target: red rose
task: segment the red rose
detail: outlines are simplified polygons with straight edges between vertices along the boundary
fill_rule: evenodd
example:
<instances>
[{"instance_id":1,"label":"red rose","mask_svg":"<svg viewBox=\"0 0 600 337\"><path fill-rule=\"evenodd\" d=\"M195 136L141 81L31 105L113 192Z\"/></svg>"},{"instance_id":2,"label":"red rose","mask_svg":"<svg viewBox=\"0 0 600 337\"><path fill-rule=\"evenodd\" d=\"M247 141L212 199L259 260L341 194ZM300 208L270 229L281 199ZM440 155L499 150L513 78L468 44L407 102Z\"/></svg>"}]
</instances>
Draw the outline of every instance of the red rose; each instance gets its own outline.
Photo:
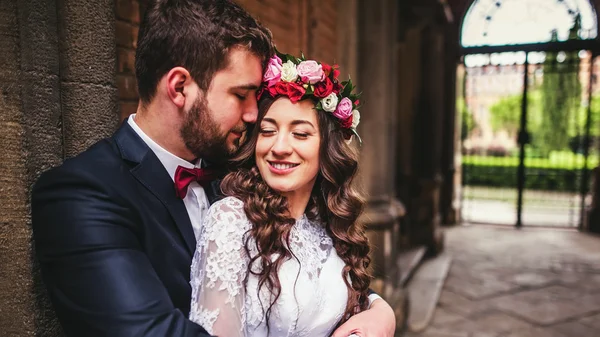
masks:
<instances>
[{"instance_id":1,"label":"red rose","mask_svg":"<svg viewBox=\"0 0 600 337\"><path fill-rule=\"evenodd\" d=\"M338 69L339 66L337 65L333 65L332 70L333 68L333 77L334 79L338 79L339 75L340 75L340 71Z\"/></svg>"},{"instance_id":2,"label":"red rose","mask_svg":"<svg viewBox=\"0 0 600 337\"><path fill-rule=\"evenodd\" d=\"M265 86L261 85L259 89L257 90L256 95L256 99L259 100L260 100L260 99L265 91Z\"/></svg>"},{"instance_id":3,"label":"red rose","mask_svg":"<svg viewBox=\"0 0 600 337\"><path fill-rule=\"evenodd\" d=\"M354 101L354 105L357 106L361 105L360 104L360 101L357 99L358 100Z\"/></svg>"},{"instance_id":4,"label":"red rose","mask_svg":"<svg viewBox=\"0 0 600 337\"><path fill-rule=\"evenodd\" d=\"M330 77L326 77L325 80L317 83L314 88L314 96L318 97L319 98L324 98L326 97L333 92L333 86L334 88L333 82L328 78Z\"/></svg>"},{"instance_id":5,"label":"red rose","mask_svg":"<svg viewBox=\"0 0 600 337\"><path fill-rule=\"evenodd\" d=\"M333 89L333 93L334 91L337 95L338 94L343 90L343 86L338 82L336 82L335 84L334 82Z\"/></svg>"},{"instance_id":6,"label":"red rose","mask_svg":"<svg viewBox=\"0 0 600 337\"><path fill-rule=\"evenodd\" d=\"M277 86L282 82L279 82L273 86L269 87L266 88L265 91L269 92L269 93L271 97L276 97L278 95Z\"/></svg>"},{"instance_id":7,"label":"red rose","mask_svg":"<svg viewBox=\"0 0 600 337\"><path fill-rule=\"evenodd\" d=\"M327 78L331 74L332 68L331 66L325 63L322 63L321 65L325 75Z\"/></svg>"},{"instance_id":8,"label":"red rose","mask_svg":"<svg viewBox=\"0 0 600 337\"><path fill-rule=\"evenodd\" d=\"M351 127L352 125L353 117L351 114L347 119L343 120L340 120L340 124L342 128L346 128L346 129Z\"/></svg>"},{"instance_id":9,"label":"red rose","mask_svg":"<svg viewBox=\"0 0 600 337\"><path fill-rule=\"evenodd\" d=\"M273 87L277 94L286 96L294 103L301 100L306 91L302 86L297 84L293 82L285 82L281 81L274 85Z\"/></svg>"},{"instance_id":10,"label":"red rose","mask_svg":"<svg viewBox=\"0 0 600 337\"><path fill-rule=\"evenodd\" d=\"M302 86L292 82L288 82L288 96L292 102L296 102L302 99L306 91Z\"/></svg>"}]
</instances>

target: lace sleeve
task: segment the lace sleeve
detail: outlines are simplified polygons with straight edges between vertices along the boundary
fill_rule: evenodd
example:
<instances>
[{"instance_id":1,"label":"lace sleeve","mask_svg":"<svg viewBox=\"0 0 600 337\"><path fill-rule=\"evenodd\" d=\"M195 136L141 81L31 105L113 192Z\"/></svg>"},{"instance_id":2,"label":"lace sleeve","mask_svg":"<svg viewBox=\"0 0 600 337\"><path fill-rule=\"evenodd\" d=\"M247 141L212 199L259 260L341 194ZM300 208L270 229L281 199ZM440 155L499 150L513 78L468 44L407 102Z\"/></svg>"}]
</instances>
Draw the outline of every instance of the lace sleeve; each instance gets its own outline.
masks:
<instances>
[{"instance_id":1,"label":"lace sleeve","mask_svg":"<svg viewBox=\"0 0 600 337\"><path fill-rule=\"evenodd\" d=\"M229 197L214 204L208 211L193 260L191 270L192 299L191 304L190 319L203 327L212 335L231 337L243 337L245 328L244 290L243 281L247 271L248 261L244 247L244 236L250 227L243 210L243 204L240 200Z\"/></svg>"}]
</instances>

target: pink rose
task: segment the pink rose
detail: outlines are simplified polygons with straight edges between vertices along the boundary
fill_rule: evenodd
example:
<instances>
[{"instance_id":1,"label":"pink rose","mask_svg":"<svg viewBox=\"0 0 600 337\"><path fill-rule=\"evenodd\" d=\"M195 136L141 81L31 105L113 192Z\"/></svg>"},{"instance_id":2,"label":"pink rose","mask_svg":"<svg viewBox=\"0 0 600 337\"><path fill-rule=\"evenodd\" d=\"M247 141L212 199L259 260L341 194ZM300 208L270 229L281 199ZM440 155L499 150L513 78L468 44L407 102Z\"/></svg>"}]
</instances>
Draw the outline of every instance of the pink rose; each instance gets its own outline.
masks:
<instances>
[{"instance_id":1,"label":"pink rose","mask_svg":"<svg viewBox=\"0 0 600 337\"><path fill-rule=\"evenodd\" d=\"M280 81L282 69L282 60L275 54L269 61L266 67L265 72L263 76L263 82L267 82L267 87L271 87Z\"/></svg>"},{"instance_id":2,"label":"pink rose","mask_svg":"<svg viewBox=\"0 0 600 337\"><path fill-rule=\"evenodd\" d=\"M336 109L332 114L337 118L343 121L347 120L348 118L352 117L352 113L353 107L352 102L349 98L345 97L341 99L341 100L338 104Z\"/></svg>"},{"instance_id":3,"label":"pink rose","mask_svg":"<svg viewBox=\"0 0 600 337\"><path fill-rule=\"evenodd\" d=\"M307 61L303 61L298 64L296 69L299 75L303 82L308 83L314 84L321 81L325 78L325 74L320 64L313 60L309 60Z\"/></svg>"}]
</instances>

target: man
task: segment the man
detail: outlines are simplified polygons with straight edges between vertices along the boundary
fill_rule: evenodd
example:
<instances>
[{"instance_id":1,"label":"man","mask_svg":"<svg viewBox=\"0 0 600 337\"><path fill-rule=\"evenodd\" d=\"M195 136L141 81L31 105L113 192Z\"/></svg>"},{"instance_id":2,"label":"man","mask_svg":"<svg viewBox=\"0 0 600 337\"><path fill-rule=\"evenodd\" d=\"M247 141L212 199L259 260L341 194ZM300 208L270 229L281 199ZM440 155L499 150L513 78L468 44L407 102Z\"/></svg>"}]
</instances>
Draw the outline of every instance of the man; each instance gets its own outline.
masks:
<instances>
[{"instance_id":1,"label":"man","mask_svg":"<svg viewBox=\"0 0 600 337\"><path fill-rule=\"evenodd\" d=\"M136 72L140 102L138 109L111 138L100 141L83 153L42 175L34 188L32 199L32 219L36 249L45 282L58 317L67 336L208 336L202 327L188 320L191 291L189 280L190 267L195 247L195 237L210 202L217 197L218 184L200 180L207 172L196 169L208 162L216 165L236 150L247 124L256 122L257 110L255 94L261 82L263 67L273 53L270 33L237 5L227 0L158 0L150 6L140 27L136 63ZM379 298L372 305L372 309L354 317L335 333L345 337L353 331L365 336L392 336L394 321L392 310ZM199 181L182 180L190 171Z\"/></svg>"}]
</instances>

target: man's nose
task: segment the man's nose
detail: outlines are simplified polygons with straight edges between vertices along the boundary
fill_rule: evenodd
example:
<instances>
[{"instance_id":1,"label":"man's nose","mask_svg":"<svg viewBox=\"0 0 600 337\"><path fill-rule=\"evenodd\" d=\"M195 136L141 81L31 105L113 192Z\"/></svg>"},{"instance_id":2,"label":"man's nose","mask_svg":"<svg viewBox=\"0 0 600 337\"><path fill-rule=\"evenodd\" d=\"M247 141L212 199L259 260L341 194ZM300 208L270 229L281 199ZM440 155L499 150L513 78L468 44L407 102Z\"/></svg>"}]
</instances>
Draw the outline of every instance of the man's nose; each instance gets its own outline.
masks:
<instances>
[{"instance_id":1,"label":"man's nose","mask_svg":"<svg viewBox=\"0 0 600 337\"><path fill-rule=\"evenodd\" d=\"M244 111L242 116L242 120L246 123L256 124L258 113L258 109L256 97L253 96L254 95L249 95L252 97L247 98L247 103L244 107Z\"/></svg>"}]
</instances>

